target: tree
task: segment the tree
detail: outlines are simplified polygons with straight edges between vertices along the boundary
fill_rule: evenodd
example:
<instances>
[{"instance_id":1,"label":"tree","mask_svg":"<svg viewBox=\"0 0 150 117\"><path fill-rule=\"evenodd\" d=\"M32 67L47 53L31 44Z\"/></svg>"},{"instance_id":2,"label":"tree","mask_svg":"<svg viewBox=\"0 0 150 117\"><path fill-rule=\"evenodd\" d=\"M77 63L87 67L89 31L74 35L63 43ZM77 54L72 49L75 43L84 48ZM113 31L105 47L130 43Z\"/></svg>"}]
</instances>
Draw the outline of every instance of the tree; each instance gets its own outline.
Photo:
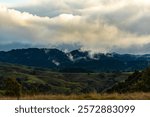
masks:
<instances>
[{"instance_id":1,"label":"tree","mask_svg":"<svg viewBox=\"0 0 150 117\"><path fill-rule=\"evenodd\" d=\"M6 93L4 93L8 96L13 96L17 97L18 101L20 99L22 86L21 87L21 83L20 85L16 80L17 79L11 78L7 78L5 81L5 85Z\"/></svg>"}]
</instances>

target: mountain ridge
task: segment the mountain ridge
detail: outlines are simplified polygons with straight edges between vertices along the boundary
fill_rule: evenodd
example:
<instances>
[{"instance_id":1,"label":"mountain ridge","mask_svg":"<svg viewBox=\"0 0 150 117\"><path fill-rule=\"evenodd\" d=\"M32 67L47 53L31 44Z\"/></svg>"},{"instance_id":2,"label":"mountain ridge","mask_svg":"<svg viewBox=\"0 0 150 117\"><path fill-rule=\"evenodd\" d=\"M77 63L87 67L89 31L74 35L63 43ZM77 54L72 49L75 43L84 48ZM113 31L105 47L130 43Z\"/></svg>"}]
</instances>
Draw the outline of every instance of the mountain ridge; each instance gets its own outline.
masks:
<instances>
[{"instance_id":1,"label":"mountain ridge","mask_svg":"<svg viewBox=\"0 0 150 117\"><path fill-rule=\"evenodd\" d=\"M65 69L70 69L74 72L79 72L80 70L76 70L78 69L82 69L81 70L81 72L85 70L86 71L100 72L100 71L104 72L123 71L130 71L141 70L149 66L150 60L150 54L138 55L127 54L109 53L98 53L92 54L88 51L74 50L70 52L66 52L59 50L55 48L51 49L44 48L38 49L40 48L29 48L27 49L14 49L10 51L0 51L0 62L4 62L16 64L38 67L49 68L51 69L65 72ZM69 72L68 70L66 71Z\"/></svg>"}]
</instances>

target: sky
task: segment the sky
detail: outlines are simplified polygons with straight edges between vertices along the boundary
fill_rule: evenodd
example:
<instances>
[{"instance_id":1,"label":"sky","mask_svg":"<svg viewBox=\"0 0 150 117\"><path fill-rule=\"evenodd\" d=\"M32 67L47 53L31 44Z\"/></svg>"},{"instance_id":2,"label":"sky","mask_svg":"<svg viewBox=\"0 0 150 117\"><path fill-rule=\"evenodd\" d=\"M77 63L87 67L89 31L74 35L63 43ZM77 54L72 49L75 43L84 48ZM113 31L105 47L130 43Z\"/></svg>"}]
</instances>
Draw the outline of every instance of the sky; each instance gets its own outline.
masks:
<instances>
[{"instance_id":1,"label":"sky","mask_svg":"<svg viewBox=\"0 0 150 117\"><path fill-rule=\"evenodd\" d=\"M0 50L7 50L19 48L37 47L40 48L53 48L55 47L69 50L74 49L80 48L83 50L90 50L93 52L115 52L119 53L142 54L150 54L150 0L0 0Z\"/></svg>"},{"instance_id":2,"label":"sky","mask_svg":"<svg viewBox=\"0 0 150 117\"><path fill-rule=\"evenodd\" d=\"M0 3L3 4L10 4L8 5L20 4L26 2L28 0L0 0Z\"/></svg>"}]
</instances>

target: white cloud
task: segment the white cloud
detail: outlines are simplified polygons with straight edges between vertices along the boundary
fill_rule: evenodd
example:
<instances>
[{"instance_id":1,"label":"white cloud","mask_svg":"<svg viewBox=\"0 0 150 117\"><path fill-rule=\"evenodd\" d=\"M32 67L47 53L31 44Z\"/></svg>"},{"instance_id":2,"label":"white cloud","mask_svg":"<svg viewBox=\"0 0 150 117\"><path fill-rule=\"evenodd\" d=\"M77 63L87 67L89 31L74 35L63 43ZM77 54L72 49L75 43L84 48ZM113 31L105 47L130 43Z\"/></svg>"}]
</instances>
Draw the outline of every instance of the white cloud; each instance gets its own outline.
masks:
<instances>
[{"instance_id":1,"label":"white cloud","mask_svg":"<svg viewBox=\"0 0 150 117\"><path fill-rule=\"evenodd\" d=\"M89 0L79 0L81 1L73 0L54 0L37 0L33 0L24 5L18 6L16 5L13 9L0 6L0 43L6 44L11 43L22 43L36 45L44 45L57 46L63 44L77 44L81 45L83 49L89 49L95 51L107 52L110 51L141 53L147 52L147 49L144 51L145 44L147 48L150 43L150 30L149 26L150 16L150 3L146 0L143 1L139 0L138 1L132 0L101 0L97 1ZM142 48L137 50L134 48Z\"/></svg>"}]
</instances>

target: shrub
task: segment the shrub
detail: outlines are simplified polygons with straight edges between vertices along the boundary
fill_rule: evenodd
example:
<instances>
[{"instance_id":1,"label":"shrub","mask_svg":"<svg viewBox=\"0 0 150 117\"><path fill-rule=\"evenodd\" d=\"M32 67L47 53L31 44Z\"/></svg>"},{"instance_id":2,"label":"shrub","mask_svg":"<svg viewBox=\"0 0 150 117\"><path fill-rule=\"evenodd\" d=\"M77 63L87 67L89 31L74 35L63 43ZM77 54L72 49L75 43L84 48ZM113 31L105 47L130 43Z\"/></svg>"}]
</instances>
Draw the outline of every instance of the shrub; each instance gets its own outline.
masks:
<instances>
[{"instance_id":1,"label":"shrub","mask_svg":"<svg viewBox=\"0 0 150 117\"><path fill-rule=\"evenodd\" d=\"M21 91L22 87L21 84L19 84L16 80L16 79L11 78L7 78L5 81L5 88L6 90L5 95L10 96L14 96L18 98L16 99L19 99L21 95Z\"/></svg>"}]
</instances>

